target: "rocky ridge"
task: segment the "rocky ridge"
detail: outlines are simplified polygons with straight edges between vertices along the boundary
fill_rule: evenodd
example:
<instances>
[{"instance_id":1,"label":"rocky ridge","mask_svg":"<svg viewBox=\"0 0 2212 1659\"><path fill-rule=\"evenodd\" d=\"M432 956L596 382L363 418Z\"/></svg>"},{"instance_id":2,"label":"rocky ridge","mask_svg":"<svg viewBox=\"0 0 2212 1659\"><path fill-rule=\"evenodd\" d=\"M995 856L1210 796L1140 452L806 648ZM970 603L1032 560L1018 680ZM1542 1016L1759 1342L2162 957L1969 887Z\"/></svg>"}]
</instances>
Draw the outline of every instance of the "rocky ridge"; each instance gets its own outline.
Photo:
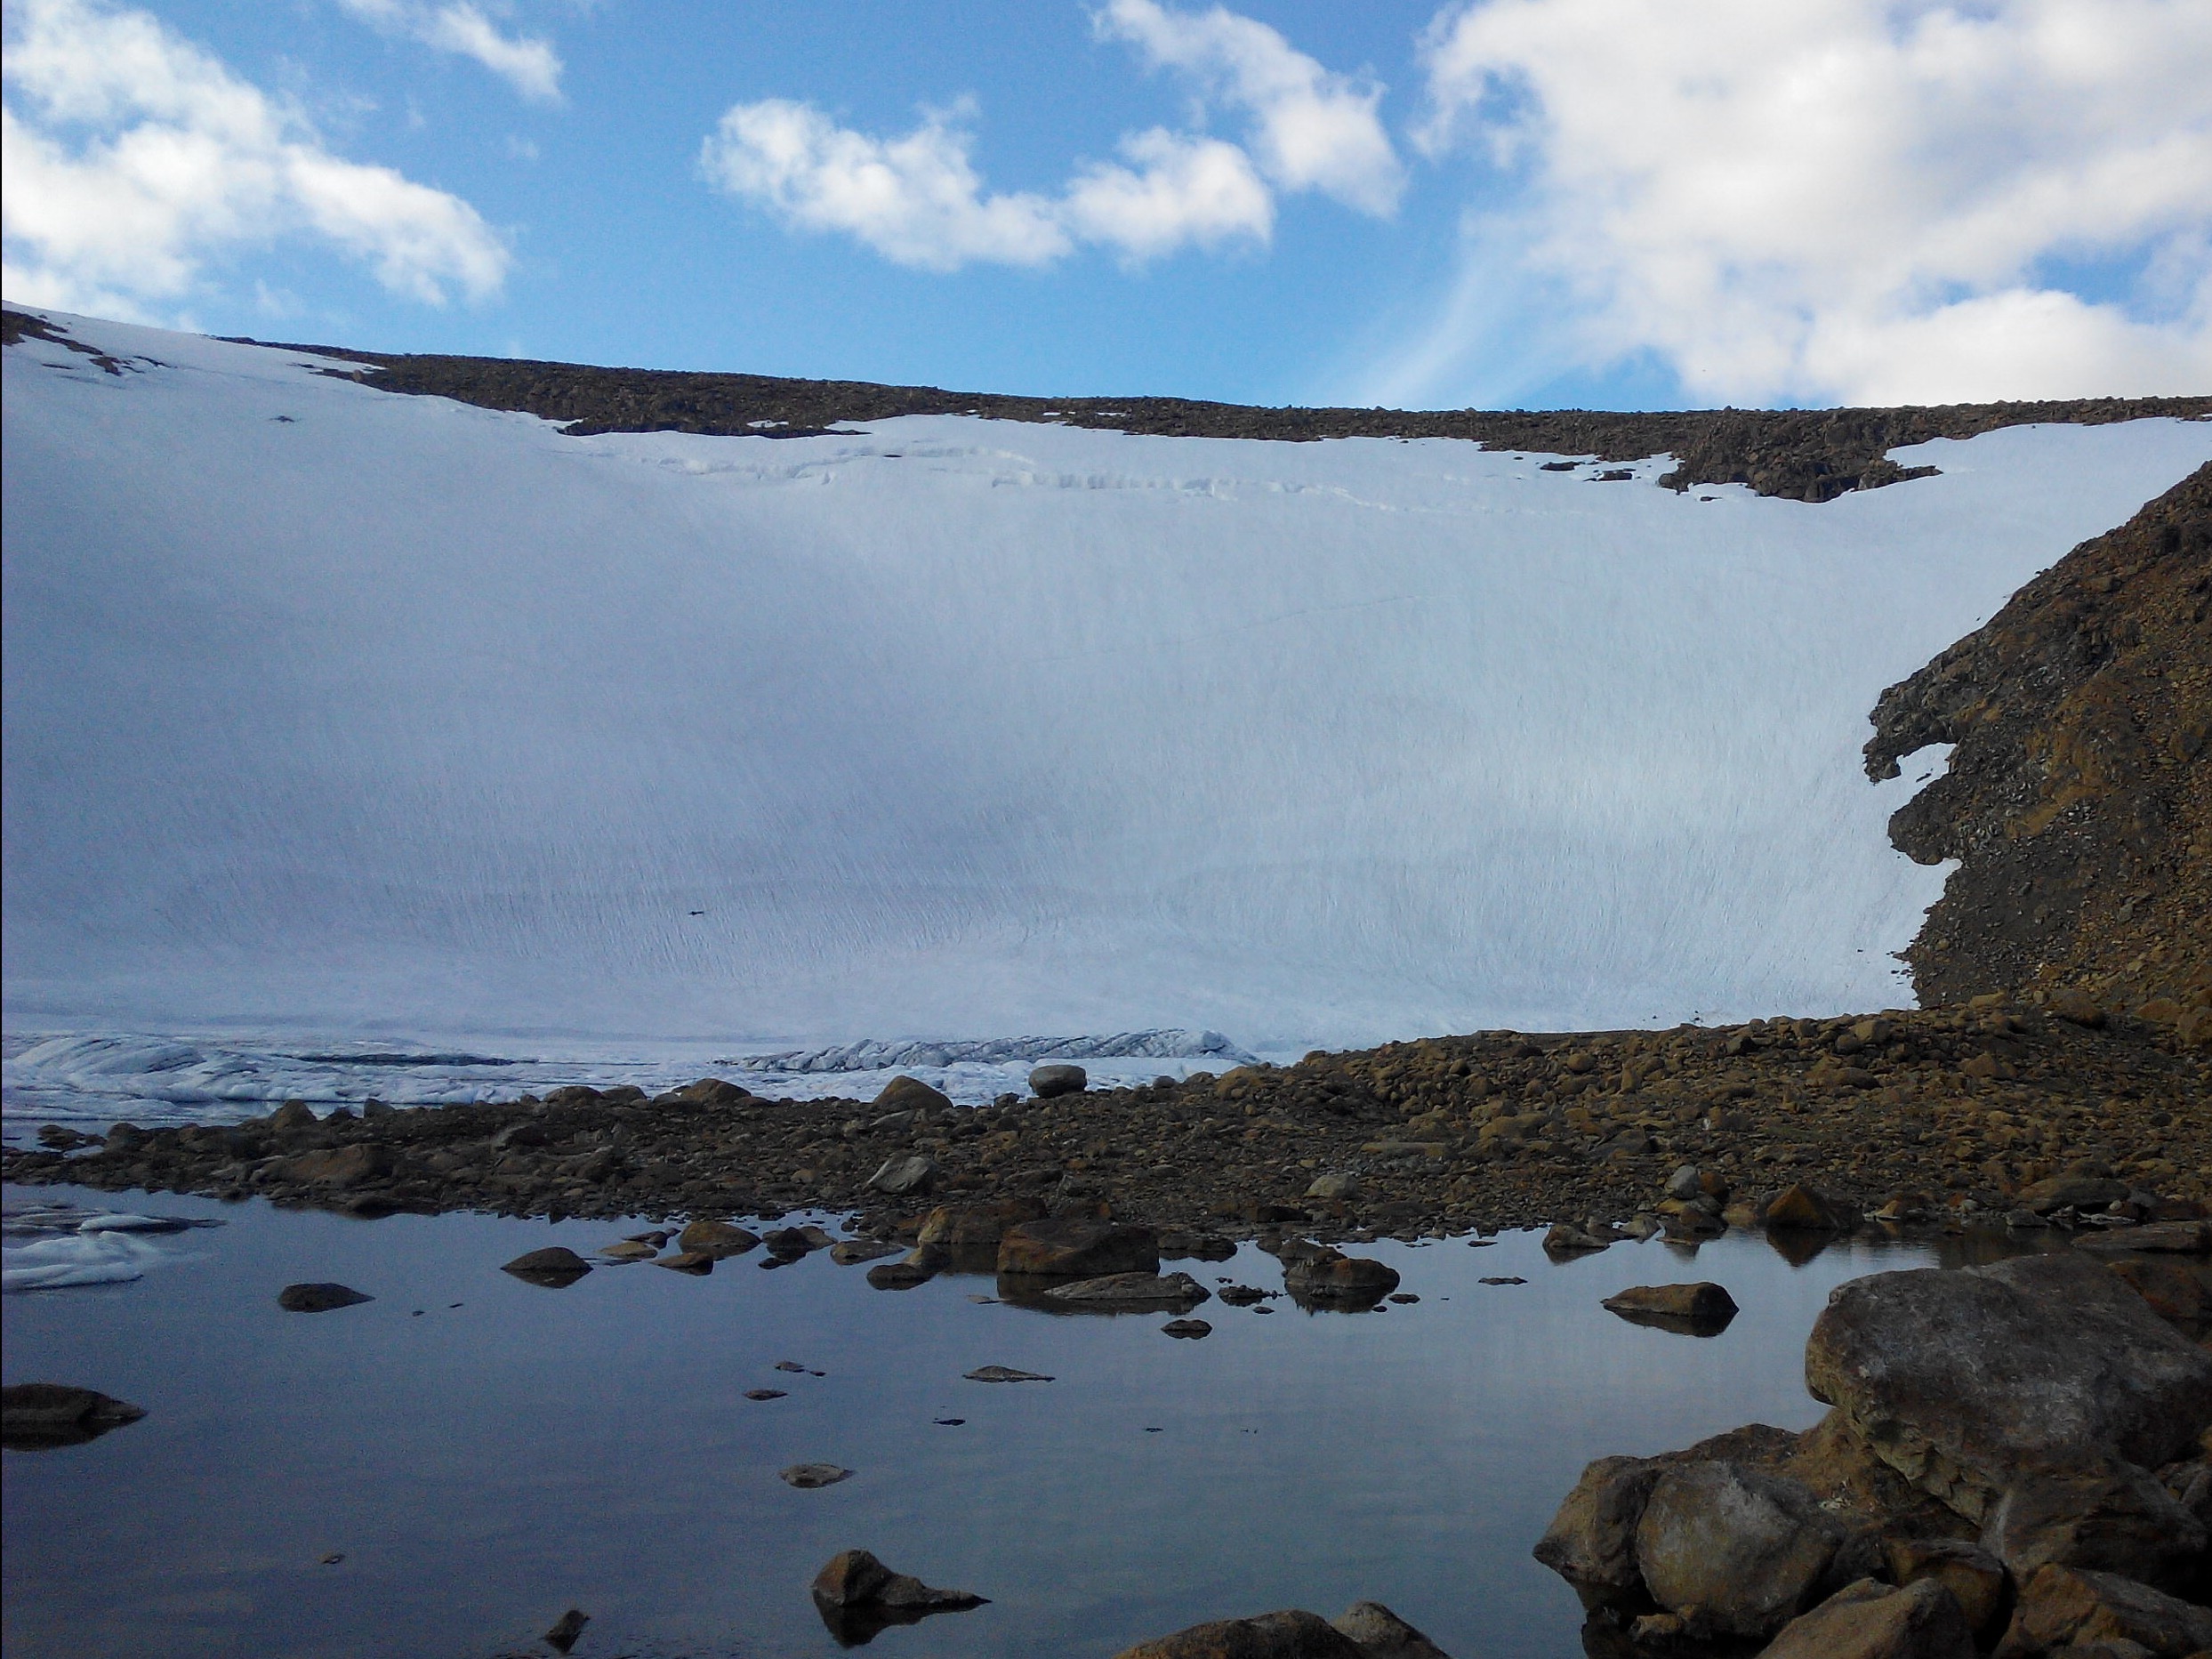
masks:
<instances>
[{"instance_id":1,"label":"rocky ridge","mask_svg":"<svg viewBox=\"0 0 2212 1659\"><path fill-rule=\"evenodd\" d=\"M1949 769L1893 817L1893 842L1918 862L1962 861L1906 957L1922 1003L1950 1002L2011 987L2081 991L2095 1001L2212 1027L2212 465L2206 465L2116 529L2083 544L2022 589L1992 620L1881 697L1866 755L1870 777L1895 777L1902 757L1930 743L1957 745Z\"/></svg>"}]
</instances>

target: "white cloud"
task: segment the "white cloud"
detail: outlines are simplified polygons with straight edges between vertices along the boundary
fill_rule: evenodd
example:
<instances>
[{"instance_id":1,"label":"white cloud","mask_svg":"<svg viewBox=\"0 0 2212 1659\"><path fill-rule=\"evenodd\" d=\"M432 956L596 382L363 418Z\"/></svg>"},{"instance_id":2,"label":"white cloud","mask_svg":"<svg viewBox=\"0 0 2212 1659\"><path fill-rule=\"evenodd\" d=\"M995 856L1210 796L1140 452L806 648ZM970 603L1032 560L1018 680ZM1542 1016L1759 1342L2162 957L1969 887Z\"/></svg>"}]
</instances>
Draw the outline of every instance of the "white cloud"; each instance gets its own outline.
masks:
<instances>
[{"instance_id":1,"label":"white cloud","mask_svg":"<svg viewBox=\"0 0 2212 1659\"><path fill-rule=\"evenodd\" d=\"M317 235L369 263L388 289L429 303L442 303L449 286L479 297L501 286L509 257L504 246L468 203L382 167L349 162L329 153L309 123L142 12L107 10L78 0L28 0L12 8L4 58L5 84L24 101L0 109L0 213L4 216L6 293L16 301L130 317L189 293L205 260L228 247L295 234Z\"/></svg>"},{"instance_id":2,"label":"white cloud","mask_svg":"<svg viewBox=\"0 0 2212 1659\"><path fill-rule=\"evenodd\" d=\"M1384 216L1394 211L1404 185L1404 171L1376 111L1383 88L1330 71L1311 57L1297 51L1273 28L1217 6L1201 14L1170 10L1153 0L1110 0L1094 18L1099 33L1136 44L1154 67L1174 68L1199 79L1221 98L1251 114L1253 155L1267 178L1286 190L1316 189L1361 211Z\"/></svg>"},{"instance_id":3,"label":"white cloud","mask_svg":"<svg viewBox=\"0 0 2212 1659\"><path fill-rule=\"evenodd\" d=\"M1494 0L1441 13L1424 43L1432 112L1420 137L1432 154L1468 144L1525 186L1509 225L1524 248L1524 268L1469 271L1467 282L1548 286L1572 316L1551 326L1589 363L1656 351L1696 396L1738 401L1829 397L1881 403L2192 391L2212 383L2212 282L2202 257L2212 208L2212 17L2207 0L1991 0L1974 7L1859 0L1714 0L1660 9L1622 0ZM2149 273L2123 295L2077 293L2048 271L2063 262L2144 264ZM1464 304L1394 370L1404 385L1468 352ZM1494 218L1480 227L1481 246L1493 249L1505 227Z\"/></svg>"},{"instance_id":4,"label":"white cloud","mask_svg":"<svg viewBox=\"0 0 2212 1659\"><path fill-rule=\"evenodd\" d=\"M1117 160L1081 165L1056 195L989 192L970 160L969 106L928 115L913 132L885 140L841 125L808 103L774 98L731 108L703 147L702 167L712 183L800 229L848 234L897 263L944 271L974 262L1042 266L1086 244L1106 247L1133 264L1193 246L1271 241L1275 209L1274 189L1321 191L1369 213L1392 213L1404 186L1403 170L1375 112L1382 89L1334 74L1290 46L1275 30L1218 7L1203 14L1170 12L1150 0L1114 0L1094 18L1101 34L1134 43L1156 67L1172 67L1199 78L1213 95L1252 115L1251 149L1208 134L1153 128L1122 136Z\"/></svg>"},{"instance_id":5,"label":"white cloud","mask_svg":"<svg viewBox=\"0 0 2212 1659\"><path fill-rule=\"evenodd\" d=\"M535 37L504 35L479 6L462 0L444 4L422 4L419 0L339 0L345 10L390 33L407 36L432 48L469 58L510 83L524 97L548 102L559 101L564 64L549 41Z\"/></svg>"},{"instance_id":6,"label":"white cloud","mask_svg":"<svg viewBox=\"0 0 2212 1659\"><path fill-rule=\"evenodd\" d=\"M1123 139L1120 150L1138 169L1112 165L1095 165L1070 183L1062 210L1063 220L1082 238L1119 249L1132 261L1154 257L1191 242L1209 247L1239 237L1267 243L1272 233L1274 200L1243 150L1219 140L1187 137L1156 128Z\"/></svg>"},{"instance_id":7,"label":"white cloud","mask_svg":"<svg viewBox=\"0 0 2212 1659\"><path fill-rule=\"evenodd\" d=\"M973 261L1034 266L1058 258L1072 246L1051 203L1032 194L986 195L969 157L970 138L944 116L933 114L904 137L882 141L836 125L809 105L774 98L730 109L705 143L701 161L711 181L730 193L767 206L796 228L848 233L897 263L947 270Z\"/></svg>"}]
</instances>

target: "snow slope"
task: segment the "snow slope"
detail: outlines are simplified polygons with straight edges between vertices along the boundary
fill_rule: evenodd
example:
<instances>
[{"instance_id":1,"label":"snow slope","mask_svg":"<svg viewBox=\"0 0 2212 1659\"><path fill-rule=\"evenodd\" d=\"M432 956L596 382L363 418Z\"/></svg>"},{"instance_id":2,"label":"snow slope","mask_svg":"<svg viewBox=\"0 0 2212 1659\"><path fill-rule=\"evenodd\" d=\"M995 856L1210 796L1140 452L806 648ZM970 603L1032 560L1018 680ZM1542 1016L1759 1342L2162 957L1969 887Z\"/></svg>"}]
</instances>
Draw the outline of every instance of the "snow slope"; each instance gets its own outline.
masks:
<instances>
[{"instance_id":1,"label":"snow slope","mask_svg":"<svg viewBox=\"0 0 2212 1659\"><path fill-rule=\"evenodd\" d=\"M1893 962L1944 878L1894 853L1882 825L1929 764L1875 788L1857 763L1876 695L1987 616L2019 583L2212 456L2212 426L2169 422L2007 431L1909 452L1943 475L1814 507L1721 489L1600 482L1447 440L1285 444L1155 438L932 416L812 439L564 435L536 419L382 393L312 372L302 354L68 318L76 337L135 362L119 376L48 342L5 350L5 1003L15 1063L38 1032L285 1034L648 1055L688 1039L729 1056L878 1040L1211 1028L1263 1052L1478 1027L1565 1027L1880 1006L1909 996Z\"/></svg>"}]
</instances>

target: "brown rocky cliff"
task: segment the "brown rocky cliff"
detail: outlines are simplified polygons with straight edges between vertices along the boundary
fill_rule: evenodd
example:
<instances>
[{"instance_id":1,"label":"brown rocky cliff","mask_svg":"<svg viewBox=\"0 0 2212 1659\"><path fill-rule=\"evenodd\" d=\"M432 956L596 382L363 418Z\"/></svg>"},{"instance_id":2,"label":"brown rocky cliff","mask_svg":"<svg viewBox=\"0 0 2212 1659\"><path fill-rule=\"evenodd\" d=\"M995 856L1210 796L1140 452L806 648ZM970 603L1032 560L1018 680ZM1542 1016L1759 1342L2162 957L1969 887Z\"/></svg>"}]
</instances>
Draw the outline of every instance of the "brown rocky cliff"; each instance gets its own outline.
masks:
<instances>
[{"instance_id":1,"label":"brown rocky cliff","mask_svg":"<svg viewBox=\"0 0 2212 1659\"><path fill-rule=\"evenodd\" d=\"M2085 543L2021 590L1989 624L1881 696L1866 754L1870 777L1896 777L1901 758L1931 743L1956 745L1950 769L1891 818L1892 842L1918 862L1962 861L1905 957L1924 1006L2009 988L2079 987L2105 1004L2131 1011L2148 1003L2169 1019L2212 1003L2212 464L2205 466L2112 531Z\"/></svg>"}]
</instances>

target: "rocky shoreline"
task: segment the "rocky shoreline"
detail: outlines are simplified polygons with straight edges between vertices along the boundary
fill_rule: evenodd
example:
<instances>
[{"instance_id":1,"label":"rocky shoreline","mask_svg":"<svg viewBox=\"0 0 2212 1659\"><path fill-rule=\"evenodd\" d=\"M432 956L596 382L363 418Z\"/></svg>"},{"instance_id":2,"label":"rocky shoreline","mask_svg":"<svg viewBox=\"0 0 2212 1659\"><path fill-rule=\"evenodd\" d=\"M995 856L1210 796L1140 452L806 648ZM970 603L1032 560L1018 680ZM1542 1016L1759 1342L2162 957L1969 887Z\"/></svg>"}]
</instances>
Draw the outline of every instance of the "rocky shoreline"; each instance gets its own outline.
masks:
<instances>
[{"instance_id":1,"label":"rocky shoreline","mask_svg":"<svg viewBox=\"0 0 2212 1659\"><path fill-rule=\"evenodd\" d=\"M2212 1204L2212 1008L2154 1005L2149 1018L2107 1010L2062 991L2041 1003L1991 995L1953 1007L1821 1020L1773 1019L1725 1027L1558 1035L1492 1033L1402 1043L1132 1088L1090 1090L1039 1074L1042 1092L970 1108L905 1077L873 1099L773 1100L714 1078L658 1096L576 1086L505 1103L317 1112L302 1101L233 1126L143 1129L120 1123L98 1141L49 1125L41 1148L0 1153L6 1180L247 1197L363 1213L471 1210L525 1217L774 1218L800 1208L849 1213L858 1231L891 1238L938 1203L1018 1199L1092 1205L1156 1227L1241 1236L1290 1224L1327 1237L1624 1221L1643 1212L1679 1230L1757 1223L1764 1199L1797 1184L1819 1188L1839 1215L1906 1226L2033 1225L2091 1211L2120 1224ZM1663 1211L1662 1186L1684 1164L1705 1172L1699 1220Z\"/></svg>"}]
</instances>

